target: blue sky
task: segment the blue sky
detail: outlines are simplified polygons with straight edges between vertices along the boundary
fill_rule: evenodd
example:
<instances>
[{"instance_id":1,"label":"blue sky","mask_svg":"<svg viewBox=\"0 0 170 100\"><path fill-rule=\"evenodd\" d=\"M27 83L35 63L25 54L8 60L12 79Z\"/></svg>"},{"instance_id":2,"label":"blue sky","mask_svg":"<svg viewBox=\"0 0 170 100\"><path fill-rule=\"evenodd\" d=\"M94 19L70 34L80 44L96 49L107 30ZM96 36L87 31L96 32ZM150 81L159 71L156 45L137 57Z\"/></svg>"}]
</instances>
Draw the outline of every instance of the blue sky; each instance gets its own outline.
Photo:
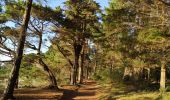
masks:
<instances>
[{"instance_id":1,"label":"blue sky","mask_svg":"<svg viewBox=\"0 0 170 100\"><path fill-rule=\"evenodd\" d=\"M67 0L50 0L48 1L50 6L54 8L54 7L58 6L62 6L63 2ZM102 9L104 9L104 7L108 6L108 4L109 0L94 0L99 3Z\"/></svg>"}]
</instances>

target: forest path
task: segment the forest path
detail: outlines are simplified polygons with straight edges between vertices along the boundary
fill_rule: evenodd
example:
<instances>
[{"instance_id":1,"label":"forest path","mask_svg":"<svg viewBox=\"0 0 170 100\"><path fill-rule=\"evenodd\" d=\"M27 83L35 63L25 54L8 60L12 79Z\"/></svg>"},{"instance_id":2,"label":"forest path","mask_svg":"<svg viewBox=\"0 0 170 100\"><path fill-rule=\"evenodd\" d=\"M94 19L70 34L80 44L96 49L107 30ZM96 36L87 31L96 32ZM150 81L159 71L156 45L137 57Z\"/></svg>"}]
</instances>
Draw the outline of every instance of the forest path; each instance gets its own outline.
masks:
<instances>
[{"instance_id":1,"label":"forest path","mask_svg":"<svg viewBox=\"0 0 170 100\"><path fill-rule=\"evenodd\" d=\"M85 80L83 84L80 86L67 85L60 87L61 91L52 90L44 88L25 88L15 89L14 94L16 100L98 100L101 95L100 88L100 87L95 81L89 80ZM1 90L0 93L0 97L1 97L3 92Z\"/></svg>"},{"instance_id":2,"label":"forest path","mask_svg":"<svg viewBox=\"0 0 170 100\"><path fill-rule=\"evenodd\" d=\"M99 85L96 85L98 84L94 81L90 80L86 80L83 85L79 86L81 87L69 86L63 86L63 95L61 99L62 100L98 100L101 94L99 92Z\"/></svg>"},{"instance_id":3,"label":"forest path","mask_svg":"<svg viewBox=\"0 0 170 100\"><path fill-rule=\"evenodd\" d=\"M20 88L22 89L17 89L14 91L14 95L17 100L43 100L41 99L46 100L58 100L62 97L63 93L62 91L58 91L49 89L41 88Z\"/></svg>"},{"instance_id":4,"label":"forest path","mask_svg":"<svg viewBox=\"0 0 170 100\"><path fill-rule=\"evenodd\" d=\"M45 88L18 88L20 89L15 89L14 94L15 99L13 100L57 100L61 99L61 98L63 94L63 93L62 91L58 91ZM3 92L1 89L0 94L0 99L1 99Z\"/></svg>"}]
</instances>

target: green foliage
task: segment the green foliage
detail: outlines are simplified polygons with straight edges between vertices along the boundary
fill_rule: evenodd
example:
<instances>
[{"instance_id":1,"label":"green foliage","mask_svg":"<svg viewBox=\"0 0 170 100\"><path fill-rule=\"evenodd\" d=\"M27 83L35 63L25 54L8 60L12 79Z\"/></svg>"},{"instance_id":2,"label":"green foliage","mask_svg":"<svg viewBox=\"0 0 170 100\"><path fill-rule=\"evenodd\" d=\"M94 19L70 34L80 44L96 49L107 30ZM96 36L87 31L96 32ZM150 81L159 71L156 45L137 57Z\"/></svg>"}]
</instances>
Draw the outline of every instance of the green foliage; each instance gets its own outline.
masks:
<instances>
[{"instance_id":1,"label":"green foliage","mask_svg":"<svg viewBox=\"0 0 170 100\"><path fill-rule=\"evenodd\" d=\"M33 4L32 11L32 17L37 18L40 20L48 21L52 21L61 22L62 24L62 17L63 17L62 13L62 9L60 7L56 7L56 9L54 10L51 8L47 6L45 6L45 7L40 4Z\"/></svg>"},{"instance_id":2,"label":"green foliage","mask_svg":"<svg viewBox=\"0 0 170 100\"><path fill-rule=\"evenodd\" d=\"M8 78L10 72L12 67L11 66L10 64L7 64L0 67L0 78L3 79Z\"/></svg>"},{"instance_id":3,"label":"green foliage","mask_svg":"<svg viewBox=\"0 0 170 100\"><path fill-rule=\"evenodd\" d=\"M139 42L148 43L158 43L166 41L165 40L165 39L162 35L162 33L159 29L155 28L149 28L144 30L143 30L140 32L139 33L138 38Z\"/></svg>"},{"instance_id":4,"label":"green foliage","mask_svg":"<svg viewBox=\"0 0 170 100\"><path fill-rule=\"evenodd\" d=\"M122 80L123 74L122 76L123 70L122 68L116 68L112 69L106 68L104 69L100 69L95 72L97 73L94 73L93 78L94 79L98 81L102 84L104 84L114 82L121 82Z\"/></svg>"},{"instance_id":5,"label":"green foliage","mask_svg":"<svg viewBox=\"0 0 170 100\"><path fill-rule=\"evenodd\" d=\"M70 66L69 64L60 52L55 48L51 46L47 52L45 54L45 59L46 65L47 63L49 67L52 68L53 72L55 72L55 75L59 85L62 84L62 85L64 84L68 84L70 80L69 81Z\"/></svg>"}]
</instances>

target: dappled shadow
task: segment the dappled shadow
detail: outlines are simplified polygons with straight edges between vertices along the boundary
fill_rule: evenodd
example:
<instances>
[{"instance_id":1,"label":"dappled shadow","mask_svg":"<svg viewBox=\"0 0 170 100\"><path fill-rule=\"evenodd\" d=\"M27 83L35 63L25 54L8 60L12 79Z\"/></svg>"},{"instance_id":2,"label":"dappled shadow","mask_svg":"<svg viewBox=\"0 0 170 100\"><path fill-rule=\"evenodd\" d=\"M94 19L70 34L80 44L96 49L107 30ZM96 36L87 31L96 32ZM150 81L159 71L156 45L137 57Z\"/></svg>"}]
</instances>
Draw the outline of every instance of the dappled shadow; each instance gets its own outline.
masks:
<instances>
[{"instance_id":1,"label":"dappled shadow","mask_svg":"<svg viewBox=\"0 0 170 100\"><path fill-rule=\"evenodd\" d=\"M74 86L70 87L72 86L63 86L63 95L61 99L62 100L77 100L75 99L80 100L92 100L97 99L97 96L96 91L98 88L96 86L96 82L92 81L88 81L84 82L81 86L76 88Z\"/></svg>"},{"instance_id":2,"label":"dappled shadow","mask_svg":"<svg viewBox=\"0 0 170 100\"><path fill-rule=\"evenodd\" d=\"M80 98L85 97L95 96L96 93L93 91L87 90L89 91L81 91L75 90L63 89L63 95L61 99L62 100L73 100L73 98L78 97L82 97Z\"/></svg>"},{"instance_id":3,"label":"dappled shadow","mask_svg":"<svg viewBox=\"0 0 170 100\"><path fill-rule=\"evenodd\" d=\"M154 97L149 97L147 94L148 91L150 93L156 90L157 88L157 84L154 84L150 85L150 84L143 88L138 88L138 87L131 84L132 85L128 84L129 85L125 84L121 84L123 85L118 84L114 83L116 84L113 83L111 87L105 90L107 91L104 91L110 93L107 95L106 96L107 99L110 100L115 100L125 98L126 100L128 96L129 97L136 98L134 95L134 94L138 95L137 99L139 96L141 100L152 100L153 98ZM153 89L152 85L155 86ZM146 91L147 89L147 93Z\"/></svg>"},{"instance_id":4,"label":"dappled shadow","mask_svg":"<svg viewBox=\"0 0 170 100\"><path fill-rule=\"evenodd\" d=\"M78 91L77 96L94 96L95 94L95 92L79 92Z\"/></svg>"},{"instance_id":5,"label":"dappled shadow","mask_svg":"<svg viewBox=\"0 0 170 100\"><path fill-rule=\"evenodd\" d=\"M65 89L63 89L63 95L60 100L73 100L73 98L77 96L77 91L73 90Z\"/></svg>"},{"instance_id":6,"label":"dappled shadow","mask_svg":"<svg viewBox=\"0 0 170 100\"><path fill-rule=\"evenodd\" d=\"M29 88L26 88L22 89L17 89L14 91L14 95L17 100L40 100L44 99L51 100L59 100L63 94L61 91L52 90L46 89Z\"/></svg>"}]
</instances>

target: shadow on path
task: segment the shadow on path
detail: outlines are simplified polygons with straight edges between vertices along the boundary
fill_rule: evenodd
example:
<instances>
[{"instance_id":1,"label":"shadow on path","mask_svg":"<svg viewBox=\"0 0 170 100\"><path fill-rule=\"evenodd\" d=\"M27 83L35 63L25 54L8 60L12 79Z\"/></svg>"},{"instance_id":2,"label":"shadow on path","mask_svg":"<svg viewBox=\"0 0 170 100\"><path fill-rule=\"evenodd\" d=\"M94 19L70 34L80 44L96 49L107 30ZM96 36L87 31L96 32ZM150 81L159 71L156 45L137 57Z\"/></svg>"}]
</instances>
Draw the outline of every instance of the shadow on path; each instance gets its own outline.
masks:
<instances>
[{"instance_id":1,"label":"shadow on path","mask_svg":"<svg viewBox=\"0 0 170 100\"><path fill-rule=\"evenodd\" d=\"M62 100L94 100L98 98L97 93L96 93L98 89L97 84L96 86L96 82L92 81L87 80L89 81L84 82L84 84L79 87L73 86L63 86L63 95L61 99Z\"/></svg>"}]
</instances>

